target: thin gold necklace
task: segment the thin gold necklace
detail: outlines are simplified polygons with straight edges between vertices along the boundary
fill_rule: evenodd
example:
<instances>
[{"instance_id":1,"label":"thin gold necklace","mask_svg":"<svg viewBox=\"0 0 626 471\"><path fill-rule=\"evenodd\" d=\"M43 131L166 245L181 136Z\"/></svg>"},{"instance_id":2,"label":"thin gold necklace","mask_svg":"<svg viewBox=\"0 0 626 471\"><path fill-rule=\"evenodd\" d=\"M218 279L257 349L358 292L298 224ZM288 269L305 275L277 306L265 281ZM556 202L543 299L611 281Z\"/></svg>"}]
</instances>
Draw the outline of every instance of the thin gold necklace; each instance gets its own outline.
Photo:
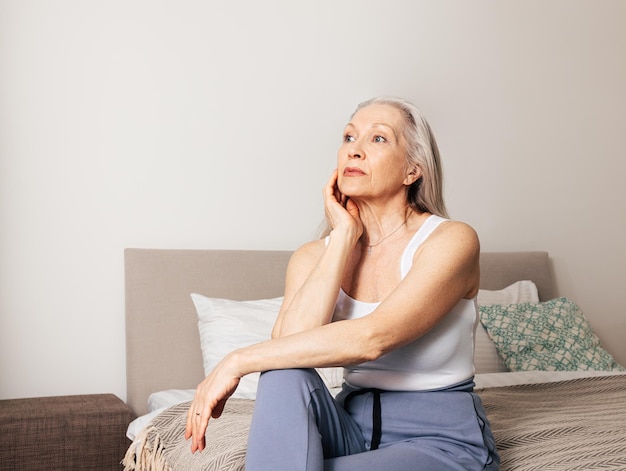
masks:
<instances>
[{"instance_id":1,"label":"thin gold necklace","mask_svg":"<svg viewBox=\"0 0 626 471\"><path fill-rule=\"evenodd\" d=\"M381 239L380 241L375 244L370 245L366 245L367 249L367 253L369 256L372 252L372 248L373 248L379 245L398 231L406 222L406 220L404 220L398 227L389 234Z\"/></svg>"}]
</instances>

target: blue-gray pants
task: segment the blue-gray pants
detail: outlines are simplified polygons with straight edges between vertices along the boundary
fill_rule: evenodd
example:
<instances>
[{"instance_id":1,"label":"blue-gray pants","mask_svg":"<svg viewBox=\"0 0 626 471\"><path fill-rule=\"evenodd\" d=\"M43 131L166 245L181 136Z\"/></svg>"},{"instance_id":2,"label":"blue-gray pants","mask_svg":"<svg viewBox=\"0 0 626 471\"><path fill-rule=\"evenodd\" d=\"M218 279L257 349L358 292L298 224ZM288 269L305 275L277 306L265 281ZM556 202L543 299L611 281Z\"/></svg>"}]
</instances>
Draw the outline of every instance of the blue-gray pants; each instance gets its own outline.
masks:
<instances>
[{"instance_id":1,"label":"blue-gray pants","mask_svg":"<svg viewBox=\"0 0 626 471\"><path fill-rule=\"evenodd\" d=\"M427 470L457 470L461 471L482 470L497 471L499 463L494 440L479 397L470 389L421 392L403 392L364 390L356 390L344 385L343 391L334 399L314 369L270 370L261 374L248 444L246 471L349 471L380 470L392 471Z\"/></svg>"}]
</instances>

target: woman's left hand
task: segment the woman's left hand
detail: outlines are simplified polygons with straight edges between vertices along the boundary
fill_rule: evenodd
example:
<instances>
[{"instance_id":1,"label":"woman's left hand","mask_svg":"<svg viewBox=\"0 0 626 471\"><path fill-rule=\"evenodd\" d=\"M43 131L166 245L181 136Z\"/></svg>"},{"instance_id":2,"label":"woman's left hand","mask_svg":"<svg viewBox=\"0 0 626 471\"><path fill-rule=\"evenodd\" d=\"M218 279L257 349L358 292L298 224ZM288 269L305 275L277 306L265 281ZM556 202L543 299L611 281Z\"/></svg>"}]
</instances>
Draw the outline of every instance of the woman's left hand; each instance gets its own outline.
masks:
<instances>
[{"instance_id":1,"label":"woman's left hand","mask_svg":"<svg viewBox=\"0 0 626 471\"><path fill-rule=\"evenodd\" d=\"M219 418L229 397L234 393L240 381L240 377L234 368L232 357L227 355L197 387L194 399L191 404L188 412L185 433L185 439L192 438L191 447L192 453L203 450L206 446L205 435L209 420L213 418Z\"/></svg>"},{"instance_id":2,"label":"woman's left hand","mask_svg":"<svg viewBox=\"0 0 626 471\"><path fill-rule=\"evenodd\" d=\"M338 187L338 171L336 168L324 188L323 192L326 218L331 228L345 231L353 236L355 244L363 232L363 224L360 218L358 207L355 202L341 193Z\"/></svg>"}]
</instances>

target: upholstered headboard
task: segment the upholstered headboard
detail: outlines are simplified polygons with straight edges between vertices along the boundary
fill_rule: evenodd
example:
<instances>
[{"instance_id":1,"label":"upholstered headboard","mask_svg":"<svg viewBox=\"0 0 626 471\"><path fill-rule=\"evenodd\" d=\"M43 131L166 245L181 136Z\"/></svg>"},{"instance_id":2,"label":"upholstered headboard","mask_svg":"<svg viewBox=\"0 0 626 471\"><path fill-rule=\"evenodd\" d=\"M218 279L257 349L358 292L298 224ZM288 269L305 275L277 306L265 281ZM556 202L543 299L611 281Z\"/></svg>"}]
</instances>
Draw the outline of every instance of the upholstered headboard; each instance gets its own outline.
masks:
<instances>
[{"instance_id":1,"label":"upholstered headboard","mask_svg":"<svg viewBox=\"0 0 626 471\"><path fill-rule=\"evenodd\" d=\"M195 309L190 297L192 291L211 297L219 297L238 300L266 298L282 295L285 271L291 252L285 251L130 249L125 249L127 402L137 415L147 412L147 397L153 392L169 389L194 389L204 376ZM546 252L481 253L481 287L487 289L501 289L516 281L531 280L536 283L541 300L551 299L557 295L550 261Z\"/></svg>"}]
</instances>

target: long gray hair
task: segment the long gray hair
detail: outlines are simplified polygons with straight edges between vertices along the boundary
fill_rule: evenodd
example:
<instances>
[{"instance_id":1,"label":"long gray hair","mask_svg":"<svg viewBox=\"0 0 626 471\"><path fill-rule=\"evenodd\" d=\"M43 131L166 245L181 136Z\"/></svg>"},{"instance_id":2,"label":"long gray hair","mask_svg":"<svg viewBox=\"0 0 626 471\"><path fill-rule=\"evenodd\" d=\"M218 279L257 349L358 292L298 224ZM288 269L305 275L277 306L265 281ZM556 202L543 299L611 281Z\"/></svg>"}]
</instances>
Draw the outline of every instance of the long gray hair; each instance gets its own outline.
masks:
<instances>
[{"instance_id":1,"label":"long gray hair","mask_svg":"<svg viewBox=\"0 0 626 471\"><path fill-rule=\"evenodd\" d=\"M358 105L352 116L362 108L372 104L384 104L392 106L401 112L405 119L405 125L402 131L407 146L406 153L406 164L408 169L419 167L422 173L421 177L408 187L407 194L407 204L414 210L420 212L426 212L447 218L449 218L443 195L443 177L439 149L434 135L428 123L416 106L405 100L393 97L375 97ZM328 222L324 219L318 229L319 236L324 237L331 231Z\"/></svg>"},{"instance_id":2,"label":"long gray hair","mask_svg":"<svg viewBox=\"0 0 626 471\"><path fill-rule=\"evenodd\" d=\"M404 138L407 146L406 153L406 162L409 169L417 167L422 171L422 176L411 185L407 192L407 202L411 208L419 212L428 212L443 217L448 217L443 195L443 179L441 163L439 152L435 137L428 123L416 106L405 100L393 97L376 97L359 104L352 116L362 108L372 104L384 104L392 106L399 110L405 118L405 125L403 129Z\"/></svg>"}]
</instances>

